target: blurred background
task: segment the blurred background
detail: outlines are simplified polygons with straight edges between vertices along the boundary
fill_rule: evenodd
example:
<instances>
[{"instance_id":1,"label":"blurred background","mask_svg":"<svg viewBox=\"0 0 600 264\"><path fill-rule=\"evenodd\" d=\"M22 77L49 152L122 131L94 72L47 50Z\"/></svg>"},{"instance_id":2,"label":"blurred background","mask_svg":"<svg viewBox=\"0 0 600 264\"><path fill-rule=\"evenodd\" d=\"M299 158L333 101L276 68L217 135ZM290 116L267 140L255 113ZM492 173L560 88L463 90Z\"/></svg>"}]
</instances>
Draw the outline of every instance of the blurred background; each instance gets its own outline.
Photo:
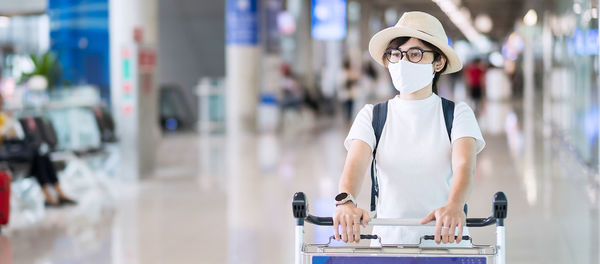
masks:
<instances>
[{"instance_id":1,"label":"blurred background","mask_svg":"<svg viewBox=\"0 0 600 264\"><path fill-rule=\"evenodd\" d=\"M440 78L439 96L468 103L475 111L488 147L478 156L473 193L469 200L469 217L488 217L492 195L499 190L508 195L507 263L600 263L599 160L599 0L271 0L0 0L0 93L2 97L0 160L0 263L292 263L295 224L289 202L296 191L306 192L312 214L331 216L346 152L342 144L355 115L365 104L385 101L396 94L386 69L375 63L367 53L369 38L383 28L394 25L405 11L423 11L439 18L464 65L463 71ZM332 233L332 228L306 226L307 241L324 243ZM494 227L471 230L476 244L495 244ZM370 187L367 175L357 200L360 207L368 208Z\"/></svg>"}]
</instances>

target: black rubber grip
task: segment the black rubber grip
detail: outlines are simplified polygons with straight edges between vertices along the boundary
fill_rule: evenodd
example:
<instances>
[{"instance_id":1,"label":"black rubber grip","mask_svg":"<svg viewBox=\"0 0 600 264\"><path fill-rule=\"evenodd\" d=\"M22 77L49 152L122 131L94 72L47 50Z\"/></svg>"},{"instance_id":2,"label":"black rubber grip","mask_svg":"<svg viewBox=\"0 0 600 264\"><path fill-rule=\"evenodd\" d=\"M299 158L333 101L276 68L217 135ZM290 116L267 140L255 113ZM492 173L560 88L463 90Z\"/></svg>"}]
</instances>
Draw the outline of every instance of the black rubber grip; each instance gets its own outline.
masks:
<instances>
[{"instance_id":1,"label":"black rubber grip","mask_svg":"<svg viewBox=\"0 0 600 264\"><path fill-rule=\"evenodd\" d=\"M434 235L425 235L424 238L424 240L433 240L435 239ZM468 236L462 236L462 240L470 240L470 237ZM459 238L457 237L459 236L455 236L455 239Z\"/></svg>"},{"instance_id":2,"label":"black rubber grip","mask_svg":"<svg viewBox=\"0 0 600 264\"><path fill-rule=\"evenodd\" d=\"M296 192L293 197L292 206L293 214L295 218L303 219L307 216L307 212L308 208L305 194L302 192Z\"/></svg>"},{"instance_id":3,"label":"black rubber grip","mask_svg":"<svg viewBox=\"0 0 600 264\"><path fill-rule=\"evenodd\" d=\"M498 192L494 195L493 208L493 216L497 219L505 219L507 216L507 200L506 195L502 192Z\"/></svg>"},{"instance_id":4,"label":"black rubber grip","mask_svg":"<svg viewBox=\"0 0 600 264\"><path fill-rule=\"evenodd\" d=\"M378 235L360 235L360 239L377 239L379 238Z\"/></svg>"},{"instance_id":5,"label":"black rubber grip","mask_svg":"<svg viewBox=\"0 0 600 264\"><path fill-rule=\"evenodd\" d=\"M327 226L333 226L333 218L331 217L319 217L311 215L307 215L305 219L306 219L307 222L312 223L316 225Z\"/></svg>"},{"instance_id":6,"label":"black rubber grip","mask_svg":"<svg viewBox=\"0 0 600 264\"><path fill-rule=\"evenodd\" d=\"M491 216L487 218L467 218L466 221L466 226L469 227L481 227L488 226L494 224L495 224L496 219L492 216Z\"/></svg>"}]
</instances>

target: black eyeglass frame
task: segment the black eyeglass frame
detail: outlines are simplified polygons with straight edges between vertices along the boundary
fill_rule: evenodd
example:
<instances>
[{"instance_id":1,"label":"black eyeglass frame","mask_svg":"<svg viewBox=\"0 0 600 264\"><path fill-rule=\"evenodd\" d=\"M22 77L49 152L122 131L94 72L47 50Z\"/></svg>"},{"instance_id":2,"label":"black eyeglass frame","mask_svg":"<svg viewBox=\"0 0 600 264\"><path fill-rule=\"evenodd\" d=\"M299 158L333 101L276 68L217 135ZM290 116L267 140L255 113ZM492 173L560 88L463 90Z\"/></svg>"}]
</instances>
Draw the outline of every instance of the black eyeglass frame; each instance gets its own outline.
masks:
<instances>
[{"instance_id":1,"label":"black eyeglass frame","mask_svg":"<svg viewBox=\"0 0 600 264\"><path fill-rule=\"evenodd\" d=\"M434 62L439 54L436 51L432 50L424 50L418 47L412 47L407 50L403 51L398 48L393 48L387 49L384 53L388 62L395 64L402 60L407 53L412 50L417 50L421 52L420 60L416 61L411 61L409 56L407 61L414 63L419 63L423 58L425 53L429 52L434 53ZM401 54L400 58L398 62L393 62L390 60L392 51L399 51Z\"/></svg>"}]
</instances>

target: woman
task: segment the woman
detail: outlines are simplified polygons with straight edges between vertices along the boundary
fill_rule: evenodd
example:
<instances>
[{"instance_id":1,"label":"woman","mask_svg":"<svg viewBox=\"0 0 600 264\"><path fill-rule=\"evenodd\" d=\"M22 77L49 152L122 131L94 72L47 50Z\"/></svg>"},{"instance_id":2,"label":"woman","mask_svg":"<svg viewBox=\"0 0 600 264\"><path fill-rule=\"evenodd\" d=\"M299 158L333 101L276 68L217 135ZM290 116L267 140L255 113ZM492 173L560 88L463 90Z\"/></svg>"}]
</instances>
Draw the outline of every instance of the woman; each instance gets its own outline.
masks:
<instances>
[{"instance_id":1,"label":"woman","mask_svg":"<svg viewBox=\"0 0 600 264\"><path fill-rule=\"evenodd\" d=\"M374 226L373 233L381 236L383 244L417 244L421 236L434 234L436 243L455 243L454 235L467 233L463 228L466 218L464 207L471 189L476 156L484 147L485 143L473 112L464 102L455 104L451 134L446 129L441 99L437 94L436 84L440 76L458 71L462 68L462 63L448 43L447 37L441 24L434 16L421 12L406 12L395 26L383 30L374 35L369 44L369 52L373 59L389 70L394 87L401 93L388 101L387 118L377 147L376 158L376 167L379 190L376 215L380 218L419 218L422 225L435 220L435 227L390 227ZM344 143L348 151L345 166L339 182L339 194L336 198L336 210L334 214L334 235L338 240L359 242L360 238L360 226L366 227L369 218L368 211L357 207L354 198L360 188L363 178L371 160L376 141L372 124L373 105L366 105L358 114ZM461 235L455 240L460 243Z\"/></svg>"},{"instance_id":2,"label":"woman","mask_svg":"<svg viewBox=\"0 0 600 264\"><path fill-rule=\"evenodd\" d=\"M45 200L44 207L59 207L65 205L75 205L77 202L70 198L63 192L58 179L56 170L50 158L48 153L41 151L39 145L41 145L41 139L32 140L20 137L26 137L27 133L23 132L23 127L9 115L2 111L4 102L3 98L0 94L0 144L5 140L12 140L21 141L23 145L26 145L27 151L25 160L30 161L30 166L29 173L34 176L41 186ZM8 161L9 163L15 161L22 162L24 157L19 157L15 160L11 160L16 157L5 157L0 154L0 160ZM28 125L29 129L39 129L32 118L28 118ZM56 194L56 197L52 195L51 188L53 188Z\"/></svg>"}]
</instances>

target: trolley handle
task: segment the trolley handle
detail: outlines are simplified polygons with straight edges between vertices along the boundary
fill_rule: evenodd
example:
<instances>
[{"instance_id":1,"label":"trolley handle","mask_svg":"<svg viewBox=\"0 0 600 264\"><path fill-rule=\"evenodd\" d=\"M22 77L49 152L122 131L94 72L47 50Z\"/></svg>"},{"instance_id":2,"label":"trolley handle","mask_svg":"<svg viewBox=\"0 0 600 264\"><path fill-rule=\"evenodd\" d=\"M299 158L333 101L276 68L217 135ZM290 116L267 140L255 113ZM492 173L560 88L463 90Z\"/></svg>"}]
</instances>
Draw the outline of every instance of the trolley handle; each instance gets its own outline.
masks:
<instances>
[{"instance_id":1,"label":"trolley handle","mask_svg":"<svg viewBox=\"0 0 600 264\"><path fill-rule=\"evenodd\" d=\"M361 240L366 239L379 239L379 236L377 235L369 235L361 234L360 237Z\"/></svg>"},{"instance_id":2,"label":"trolley handle","mask_svg":"<svg viewBox=\"0 0 600 264\"><path fill-rule=\"evenodd\" d=\"M482 227L494 224L500 226L504 226L504 220L507 216L507 200L505 194L502 192L497 192L494 196L492 211L492 216L485 218L466 218L466 227ZM323 226L333 226L333 217L321 217L308 214L308 206L306 196L301 192L297 192L294 196L292 204L293 213L299 224L305 220L310 223ZM420 219L386 219L376 218L369 221L368 225L400 226L421 226ZM434 225L434 223L429 223L428 225Z\"/></svg>"},{"instance_id":3,"label":"trolley handle","mask_svg":"<svg viewBox=\"0 0 600 264\"><path fill-rule=\"evenodd\" d=\"M375 218L368 222L367 225L390 226L433 226L436 224L434 222L424 225L420 225L420 219L407 219ZM470 218L466 219L466 227L482 227L491 225L496 223L496 218L491 216L487 218ZM325 226L333 226L333 217L321 217L308 214L304 220L308 222L316 225Z\"/></svg>"},{"instance_id":4,"label":"trolley handle","mask_svg":"<svg viewBox=\"0 0 600 264\"><path fill-rule=\"evenodd\" d=\"M309 214L309 215L306 216L305 220L310 223L317 225L324 226L333 226L333 222L334 222L332 217L322 217L314 216Z\"/></svg>"},{"instance_id":5,"label":"trolley handle","mask_svg":"<svg viewBox=\"0 0 600 264\"><path fill-rule=\"evenodd\" d=\"M424 238L422 239L427 240L434 240L435 236L433 235L426 235L422 237ZM470 236L465 236L467 235L463 236L462 235L462 240L469 241L467 240L471 240ZM457 237L459 236L455 236L455 239L459 238Z\"/></svg>"},{"instance_id":6,"label":"trolley handle","mask_svg":"<svg viewBox=\"0 0 600 264\"><path fill-rule=\"evenodd\" d=\"M361 240L378 240L379 244L382 245L381 241L381 237L377 235L369 235L361 234L360 237ZM336 236L330 236L327 244L324 244L328 246L332 244L332 242L336 240L335 237Z\"/></svg>"},{"instance_id":7,"label":"trolley handle","mask_svg":"<svg viewBox=\"0 0 600 264\"><path fill-rule=\"evenodd\" d=\"M467 218L466 221L466 226L469 227L482 227L491 225L496 223L496 218L492 216L491 216L487 218Z\"/></svg>"}]
</instances>

